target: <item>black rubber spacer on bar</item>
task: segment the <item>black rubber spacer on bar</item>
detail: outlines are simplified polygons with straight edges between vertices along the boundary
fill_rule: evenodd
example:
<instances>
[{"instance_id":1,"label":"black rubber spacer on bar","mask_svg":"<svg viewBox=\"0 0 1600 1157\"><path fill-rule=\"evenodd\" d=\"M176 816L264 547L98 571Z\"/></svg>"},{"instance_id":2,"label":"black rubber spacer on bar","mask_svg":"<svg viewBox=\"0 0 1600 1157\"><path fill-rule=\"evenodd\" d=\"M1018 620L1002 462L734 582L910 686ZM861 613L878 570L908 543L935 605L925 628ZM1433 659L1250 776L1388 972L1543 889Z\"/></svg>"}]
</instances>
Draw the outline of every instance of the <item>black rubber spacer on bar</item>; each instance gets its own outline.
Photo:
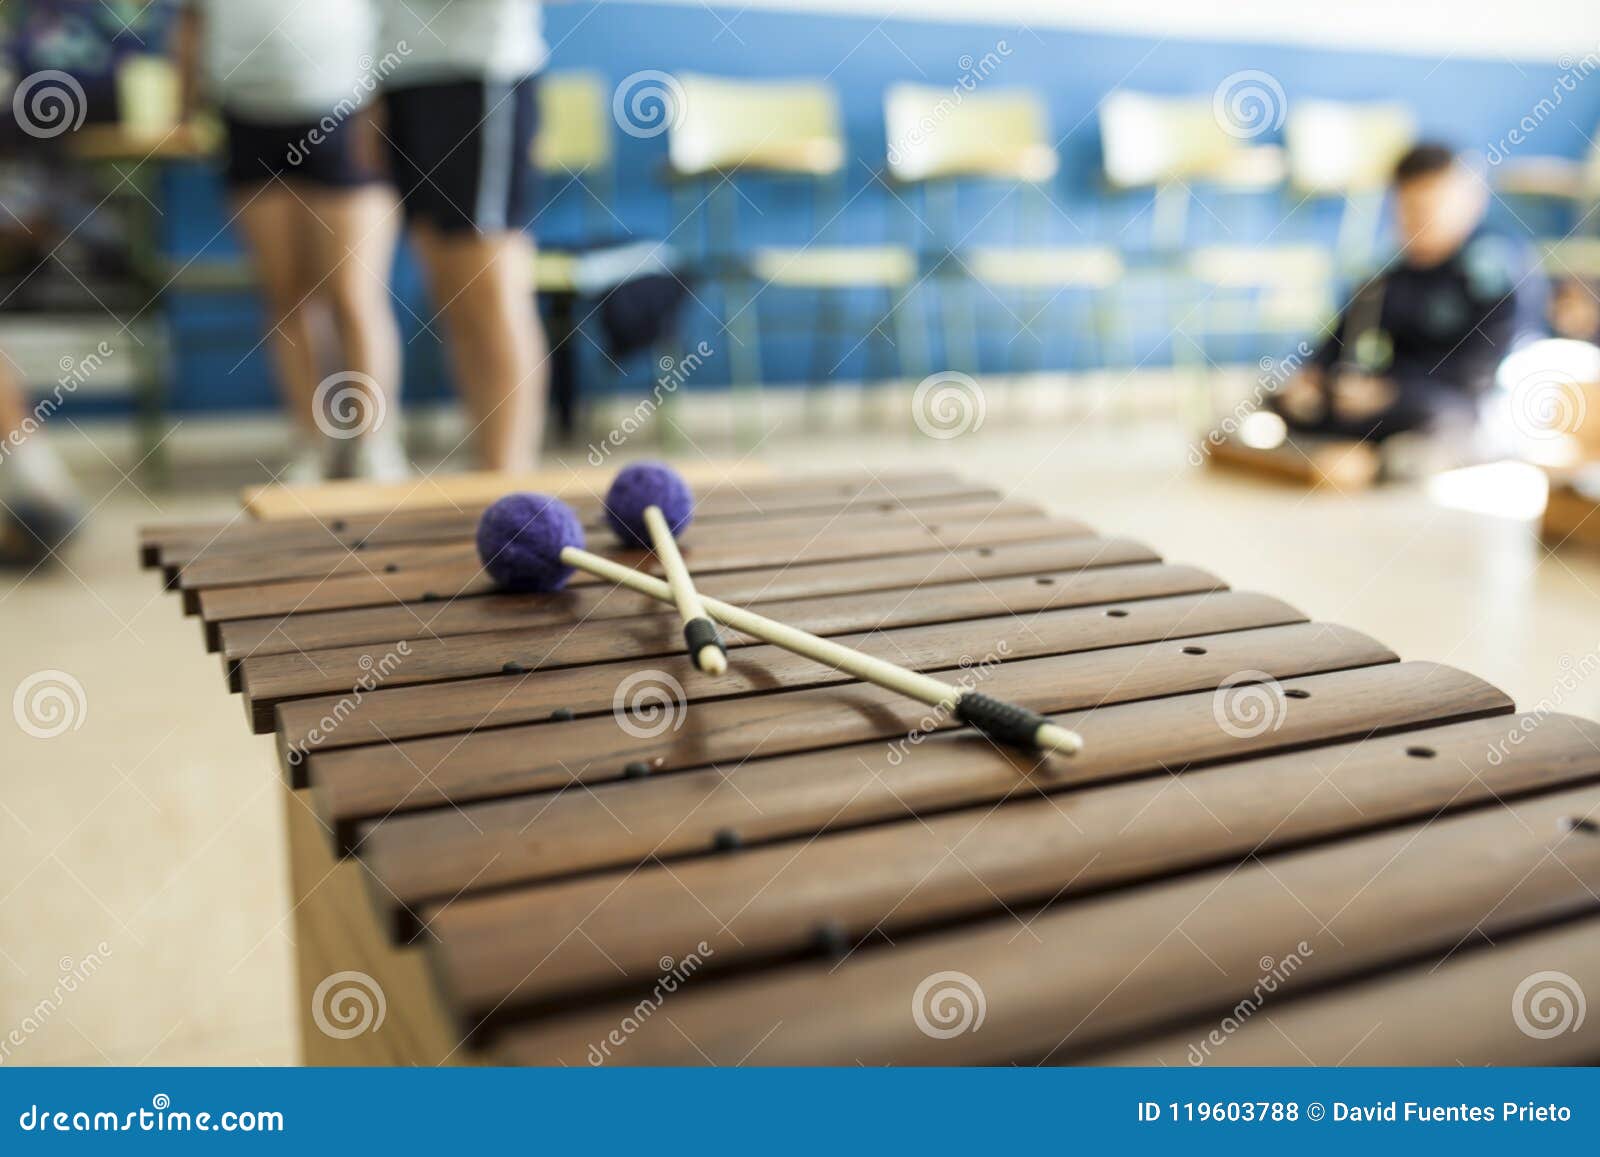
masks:
<instances>
[{"instance_id":1,"label":"black rubber spacer on bar","mask_svg":"<svg viewBox=\"0 0 1600 1157\"><path fill-rule=\"evenodd\" d=\"M1037 746L1035 737L1039 728L1049 722L1045 717L1037 713L980 693L966 692L955 704L954 715L995 740L1014 746L1033 748Z\"/></svg>"},{"instance_id":2,"label":"black rubber spacer on bar","mask_svg":"<svg viewBox=\"0 0 1600 1157\"><path fill-rule=\"evenodd\" d=\"M714 622L707 617L697 617L687 621L684 626L684 637L690 656L698 664L698 658L702 649L710 645L726 655L726 650Z\"/></svg>"}]
</instances>

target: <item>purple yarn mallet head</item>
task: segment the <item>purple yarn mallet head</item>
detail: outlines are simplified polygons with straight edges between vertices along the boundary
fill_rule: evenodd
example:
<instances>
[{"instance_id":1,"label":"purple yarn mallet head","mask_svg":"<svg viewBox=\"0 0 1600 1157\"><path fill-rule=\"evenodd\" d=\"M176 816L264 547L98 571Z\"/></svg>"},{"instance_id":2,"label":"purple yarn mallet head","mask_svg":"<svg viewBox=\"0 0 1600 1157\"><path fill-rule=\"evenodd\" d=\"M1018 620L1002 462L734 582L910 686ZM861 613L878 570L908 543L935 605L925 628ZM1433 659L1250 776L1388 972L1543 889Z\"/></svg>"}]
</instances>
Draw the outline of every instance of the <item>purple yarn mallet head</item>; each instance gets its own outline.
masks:
<instances>
[{"instance_id":1,"label":"purple yarn mallet head","mask_svg":"<svg viewBox=\"0 0 1600 1157\"><path fill-rule=\"evenodd\" d=\"M623 542L633 546L649 548L651 540L644 518L644 509L653 505L660 508L674 537L679 537L693 519L693 496L686 482L675 470L661 462L637 462L619 471L607 493L604 504L608 521Z\"/></svg>"},{"instance_id":2,"label":"purple yarn mallet head","mask_svg":"<svg viewBox=\"0 0 1600 1157\"><path fill-rule=\"evenodd\" d=\"M568 546L583 548L586 542L579 518L571 508L555 497L529 492L509 494L493 503L482 515L476 533L476 546L481 563L499 586L514 591L549 592L561 589L575 569L561 561L561 551Z\"/></svg>"}]
</instances>

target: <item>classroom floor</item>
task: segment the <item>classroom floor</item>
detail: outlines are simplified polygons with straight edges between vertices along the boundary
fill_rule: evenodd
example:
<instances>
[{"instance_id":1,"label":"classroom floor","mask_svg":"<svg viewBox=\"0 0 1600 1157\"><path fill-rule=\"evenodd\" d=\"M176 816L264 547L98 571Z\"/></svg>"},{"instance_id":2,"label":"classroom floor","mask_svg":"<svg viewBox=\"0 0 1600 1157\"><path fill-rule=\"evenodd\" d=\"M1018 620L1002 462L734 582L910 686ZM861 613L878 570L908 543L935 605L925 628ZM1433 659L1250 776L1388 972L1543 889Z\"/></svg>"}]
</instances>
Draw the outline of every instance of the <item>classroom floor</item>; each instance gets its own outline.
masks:
<instances>
[{"instance_id":1,"label":"classroom floor","mask_svg":"<svg viewBox=\"0 0 1600 1157\"><path fill-rule=\"evenodd\" d=\"M1 589L0 689L13 689L41 669L67 672L83 687L74 729L37 739L6 723L0 798L0 1063L285 1064L298 1059L281 804L269 737L252 737L193 621L135 560L133 528L144 521L225 516L236 510L234 483L147 493L113 473L89 480L90 494L104 499L63 567ZM1191 466L1182 430L1067 424L1044 429L998 424L943 442L918 435L829 435L826 440L773 439L758 455L781 470L943 464L1110 533L1141 538L1172 560L1209 567L1236 587L1269 590L1312 615L1367 631L1407 657L1442 660L1495 681L1522 704L1600 717L1600 678L1588 678L1600 652L1600 555L1545 552L1527 519L1453 509L1414 486L1345 496L1263 484ZM1473 504L1515 505L1522 474L1469 476L1459 488Z\"/></svg>"}]
</instances>

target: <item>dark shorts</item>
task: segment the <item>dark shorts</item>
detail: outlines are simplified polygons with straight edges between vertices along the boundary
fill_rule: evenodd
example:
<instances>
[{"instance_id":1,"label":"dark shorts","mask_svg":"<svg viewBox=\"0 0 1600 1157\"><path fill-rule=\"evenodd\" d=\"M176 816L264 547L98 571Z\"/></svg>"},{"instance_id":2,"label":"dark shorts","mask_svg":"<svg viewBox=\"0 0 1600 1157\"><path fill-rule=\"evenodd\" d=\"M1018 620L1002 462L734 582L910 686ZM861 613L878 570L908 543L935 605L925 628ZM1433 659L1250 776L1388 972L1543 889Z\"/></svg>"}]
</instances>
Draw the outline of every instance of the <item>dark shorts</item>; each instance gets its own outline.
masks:
<instances>
[{"instance_id":1,"label":"dark shorts","mask_svg":"<svg viewBox=\"0 0 1600 1157\"><path fill-rule=\"evenodd\" d=\"M234 189L256 185L280 177L336 189L356 188L385 178L375 167L362 162L354 146L356 117L288 122L262 122L223 112L227 140L224 177L227 185Z\"/></svg>"},{"instance_id":2,"label":"dark shorts","mask_svg":"<svg viewBox=\"0 0 1600 1157\"><path fill-rule=\"evenodd\" d=\"M487 82L480 79L410 86L388 90L386 97L391 176L399 192L408 222L427 224L444 233L517 231L527 228L534 217L536 184L532 148L537 129L536 76L513 82Z\"/></svg>"}]
</instances>

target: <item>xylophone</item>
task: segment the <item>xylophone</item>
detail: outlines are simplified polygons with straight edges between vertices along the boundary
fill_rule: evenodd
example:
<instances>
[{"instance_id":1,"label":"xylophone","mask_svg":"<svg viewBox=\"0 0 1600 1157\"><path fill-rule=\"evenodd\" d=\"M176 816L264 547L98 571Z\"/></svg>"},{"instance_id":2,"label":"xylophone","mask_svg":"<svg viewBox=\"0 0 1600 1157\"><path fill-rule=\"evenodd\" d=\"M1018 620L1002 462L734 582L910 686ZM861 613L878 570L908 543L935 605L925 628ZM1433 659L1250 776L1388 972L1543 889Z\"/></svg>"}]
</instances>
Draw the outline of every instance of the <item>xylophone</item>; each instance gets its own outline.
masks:
<instances>
[{"instance_id":1,"label":"xylophone","mask_svg":"<svg viewBox=\"0 0 1600 1157\"><path fill-rule=\"evenodd\" d=\"M1600 725L1540 708L1523 716L1490 684L1439 663L1403 661L1382 643L1153 552L941 471L764 479L703 489L681 548L702 593L1046 714L1083 736L1075 756L1004 748L929 709L728 629L725 674L697 671L675 608L579 574L558 594L497 593L471 548L480 505L145 530L140 555L183 595L257 732L274 732L284 776L305 1057L309 1063L673 1064L1032 1063L1200 1064L1579 1063L1600 1060L1600 1016L1584 1016L1584 995L1600 994ZM645 551L608 547L597 496L572 501L595 549L624 564L656 570Z\"/></svg>"}]
</instances>

